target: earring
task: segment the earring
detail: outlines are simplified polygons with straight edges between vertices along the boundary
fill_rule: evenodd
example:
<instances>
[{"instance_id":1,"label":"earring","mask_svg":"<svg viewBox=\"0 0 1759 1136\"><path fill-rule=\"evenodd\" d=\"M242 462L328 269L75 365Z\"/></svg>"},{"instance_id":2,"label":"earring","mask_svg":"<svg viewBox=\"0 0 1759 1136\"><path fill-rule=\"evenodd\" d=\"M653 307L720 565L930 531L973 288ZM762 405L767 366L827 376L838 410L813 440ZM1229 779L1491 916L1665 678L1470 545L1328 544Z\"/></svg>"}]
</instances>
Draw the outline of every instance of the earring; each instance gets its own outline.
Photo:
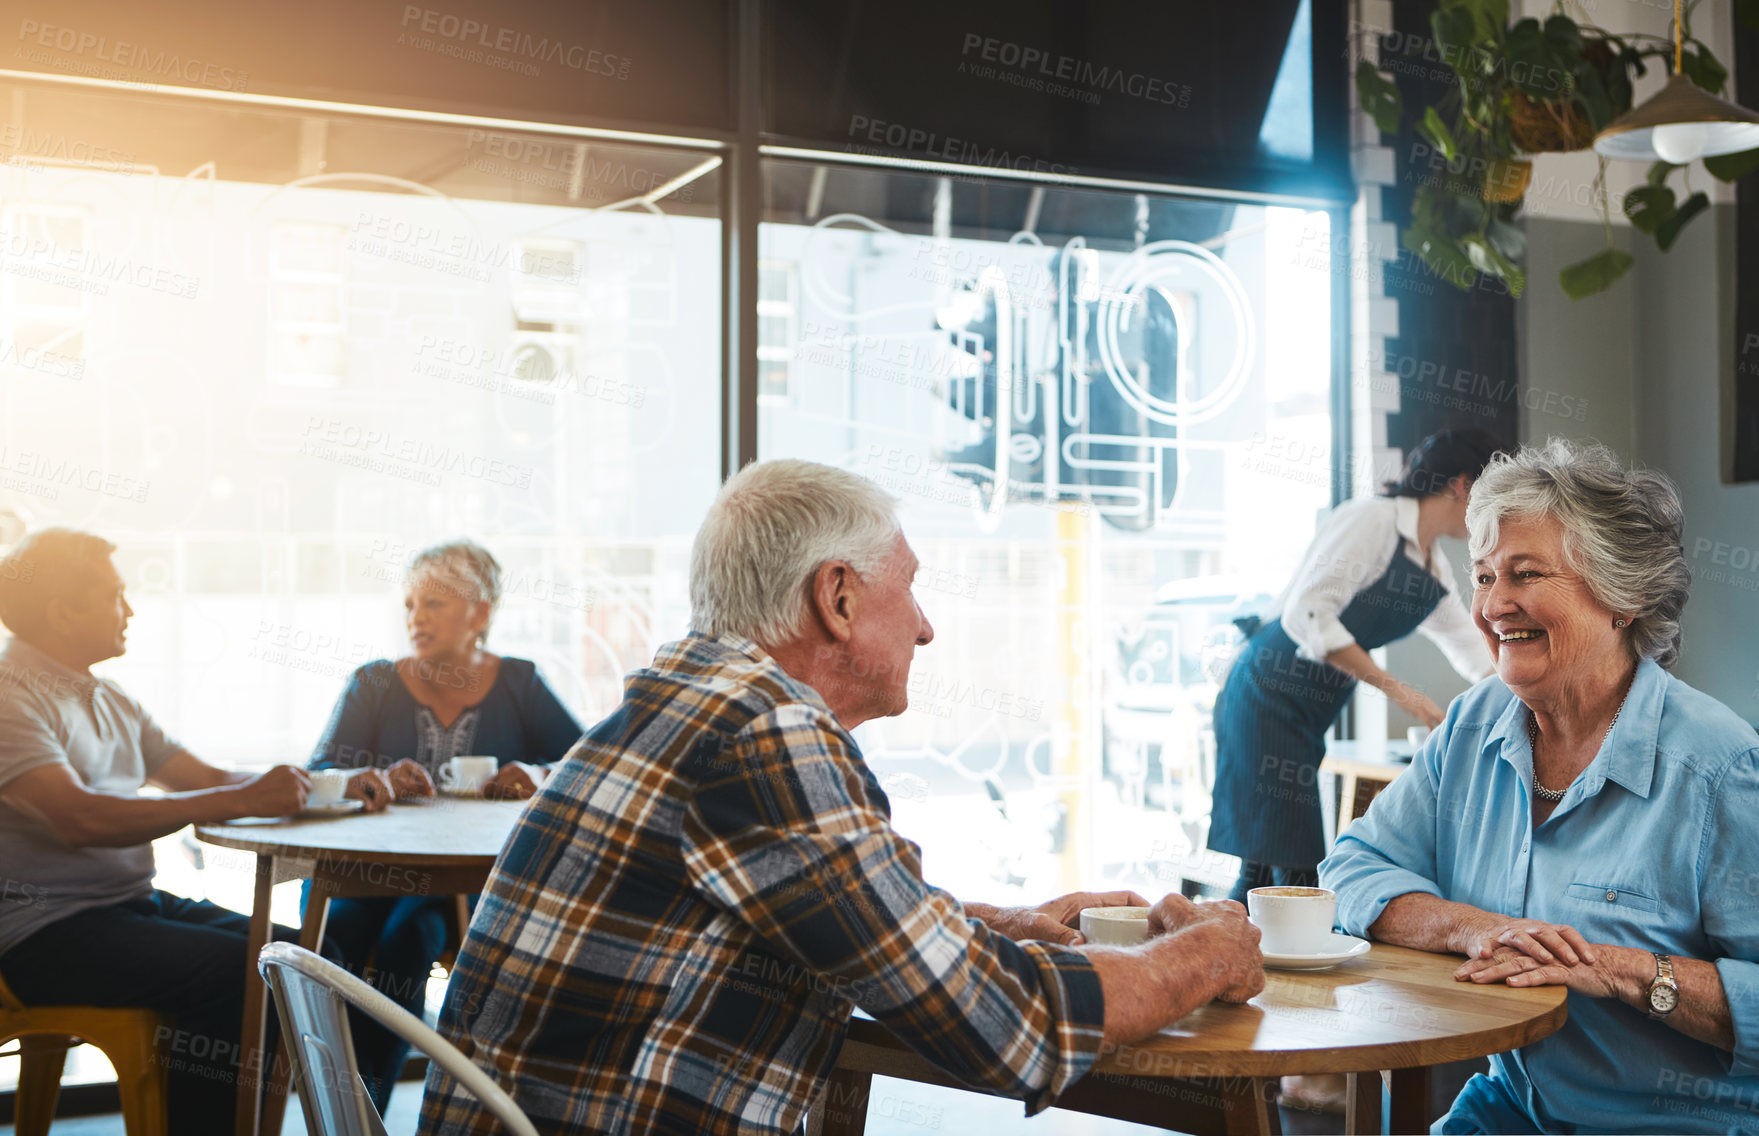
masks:
<instances>
[{"instance_id":1,"label":"earring","mask_svg":"<svg viewBox=\"0 0 1759 1136\"><path fill-rule=\"evenodd\" d=\"M1615 620L1613 624L1615 629L1622 629L1626 627L1628 621L1622 618Z\"/></svg>"}]
</instances>

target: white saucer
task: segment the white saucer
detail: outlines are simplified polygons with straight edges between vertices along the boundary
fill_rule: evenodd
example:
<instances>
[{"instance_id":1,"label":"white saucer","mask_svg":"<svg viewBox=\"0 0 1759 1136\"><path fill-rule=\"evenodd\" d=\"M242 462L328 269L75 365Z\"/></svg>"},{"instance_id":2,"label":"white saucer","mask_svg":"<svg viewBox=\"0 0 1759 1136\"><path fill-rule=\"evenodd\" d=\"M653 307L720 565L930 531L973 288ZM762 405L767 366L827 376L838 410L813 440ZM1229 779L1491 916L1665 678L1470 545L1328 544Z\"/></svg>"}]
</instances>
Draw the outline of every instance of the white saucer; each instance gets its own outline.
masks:
<instances>
[{"instance_id":1,"label":"white saucer","mask_svg":"<svg viewBox=\"0 0 1759 1136\"><path fill-rule=\"evenodd\" d=\"M1278 954L1266 951L1263 955L1264 965L1268 968L1287 970L1321 970L1330 968L1368 953L1372 946L1368 941L1355 937L1334 932L1331 936L1330 948L1323 952L1307 954Z\"/></svg>"},{"instance_id":2,"label":"white saucer","mask_svg":"<svg viewBox=\"0 0 1759 1136\"><path fill-rule=\"evenodd\" d=\"M436 794L441 797L460 799L483 799L483 793L480 787L469 789L440 787L436 789Z\"/></svg>"},{"instance_id":3,"label":"white saucer","mask_svg":"<svg viewBox=\"0 0 1759 1136\"><path fill-rule=\"evenodd\" d=\"M358 799L346 799L331 804L307 806L296 815L303 817L331 817L343 815L361 810L365 807L365 802Z\"/></svg>"}]
</instances>

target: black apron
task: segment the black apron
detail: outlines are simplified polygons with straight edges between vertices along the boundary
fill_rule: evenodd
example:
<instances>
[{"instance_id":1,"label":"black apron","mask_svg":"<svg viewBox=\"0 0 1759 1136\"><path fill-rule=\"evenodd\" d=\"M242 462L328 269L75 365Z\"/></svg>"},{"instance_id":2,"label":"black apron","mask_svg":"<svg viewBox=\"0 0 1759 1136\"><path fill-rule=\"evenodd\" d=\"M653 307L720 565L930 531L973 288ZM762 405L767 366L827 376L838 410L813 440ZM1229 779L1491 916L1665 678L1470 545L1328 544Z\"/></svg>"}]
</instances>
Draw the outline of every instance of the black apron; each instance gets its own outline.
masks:
<instances>
[{"instance_id":1,"label":"black apron","mask_svg":"<svg viewBox=\"0 0 1759 1136\"><path fill-rule=\"evenodd\" d=\"M1218 762L1208 848L1258 863L1312 869L1325 855L1318 791L1318 768L1325 753L1325 736L1355 688L1356 681L1327 663L1302 658L1278 618L1263 625L1242 647L1213 709ZM1339 617L1342 624L1366 651L1402 638L1414 631L1446 595L1445 585L1405 555L1401 536L1382 575L1350 601Z\"/></svg>"}]
</instances>

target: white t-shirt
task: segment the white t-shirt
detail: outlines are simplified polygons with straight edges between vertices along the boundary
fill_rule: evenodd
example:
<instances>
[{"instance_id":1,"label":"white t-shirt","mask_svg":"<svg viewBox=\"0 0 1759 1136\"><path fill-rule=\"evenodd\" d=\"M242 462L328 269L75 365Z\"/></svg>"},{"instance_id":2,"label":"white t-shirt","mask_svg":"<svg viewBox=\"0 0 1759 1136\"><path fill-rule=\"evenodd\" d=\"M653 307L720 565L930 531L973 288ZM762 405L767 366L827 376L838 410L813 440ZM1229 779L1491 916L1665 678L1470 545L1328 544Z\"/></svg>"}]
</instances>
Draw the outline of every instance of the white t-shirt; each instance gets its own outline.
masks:
<instances>
[{"instance_id":1,"label":"white t-shirt","mask_svg":"<svg viewBox=\"0 0 1759 1136\"><path fill-rule=\"evenodd\" d=\"M1413 497L1376 497L1355 498L1338 505L1321 523L1293 579L1279 602L1282 624L1301 657L1322 662L1327 654L1356 642L1339 617L1350 602L1382 576L1397 545L1412 563L1424 567L1447 591L1417 629L1439 647L1457 672L1475 682L1493 672L1489 651L1458 592L1453 570L1437 547L1426 566L1417 536L1419 505Z\"/></svg>"},{"instance_id":2,"label":"white t-shirt","mask_svg":"<svg viewBox=\"0 0 1759 1136\"><path fill-rule=\"evenodd\" d=\"M66 764L91 789L128 794L137 793L151 773L183 748L156 725L142 707L113 682L69 669L16 636L0 644L0 794L8 783L30 770L56 763ZM71 847L61 842L48 825L0 800L0 956L46 925L85 910L112 905L150 894L155 865L150 842L126 847Z\"/></svg>"}]
</instances>

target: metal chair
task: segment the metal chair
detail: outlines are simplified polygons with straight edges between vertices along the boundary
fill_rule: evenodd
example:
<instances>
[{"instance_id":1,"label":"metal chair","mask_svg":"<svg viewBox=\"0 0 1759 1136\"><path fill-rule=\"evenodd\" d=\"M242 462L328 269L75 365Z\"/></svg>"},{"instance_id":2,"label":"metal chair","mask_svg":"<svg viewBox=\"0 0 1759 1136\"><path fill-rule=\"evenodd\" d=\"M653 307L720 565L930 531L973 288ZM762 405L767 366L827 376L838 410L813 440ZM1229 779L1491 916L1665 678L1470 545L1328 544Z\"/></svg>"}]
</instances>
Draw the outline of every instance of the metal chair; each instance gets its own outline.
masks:
<instances>
[{"instance_id":1,"label":"metal chair","mask_svg":"<svg viewBox=\"0 0 1759 1136\"><path fill-rule=\"evenodd\" d=\"M273 993L295 1086L301 1099L310 1136L386 1136L384 1128L359 1075L347 1017L347 1005L353 1005L408 1041L478 1098L512 1136L538 1136L537 1131L505 1090L436 1032L367 983L308 950L289 943L269 943L259 955L259 970Z\"/></svg>"},{"instance_id":2,"label":"metal chair","mask_svg":"<svg viewBox=\"0 0 1759 1136\"><path fill-rule=\"evenodd\" d=\"M15 1117L16 1136L45 1136L55 1112L67 1050L83 1041L103 1051L115 1069L127 1136L167 1136L165 1065L157 1056L156 1041L168 1024L164 1016L146 1009L78 1006L25 1006L0 980L0 1046L17 1039L21 1061Z\"/></svg>"}]
</instances>

